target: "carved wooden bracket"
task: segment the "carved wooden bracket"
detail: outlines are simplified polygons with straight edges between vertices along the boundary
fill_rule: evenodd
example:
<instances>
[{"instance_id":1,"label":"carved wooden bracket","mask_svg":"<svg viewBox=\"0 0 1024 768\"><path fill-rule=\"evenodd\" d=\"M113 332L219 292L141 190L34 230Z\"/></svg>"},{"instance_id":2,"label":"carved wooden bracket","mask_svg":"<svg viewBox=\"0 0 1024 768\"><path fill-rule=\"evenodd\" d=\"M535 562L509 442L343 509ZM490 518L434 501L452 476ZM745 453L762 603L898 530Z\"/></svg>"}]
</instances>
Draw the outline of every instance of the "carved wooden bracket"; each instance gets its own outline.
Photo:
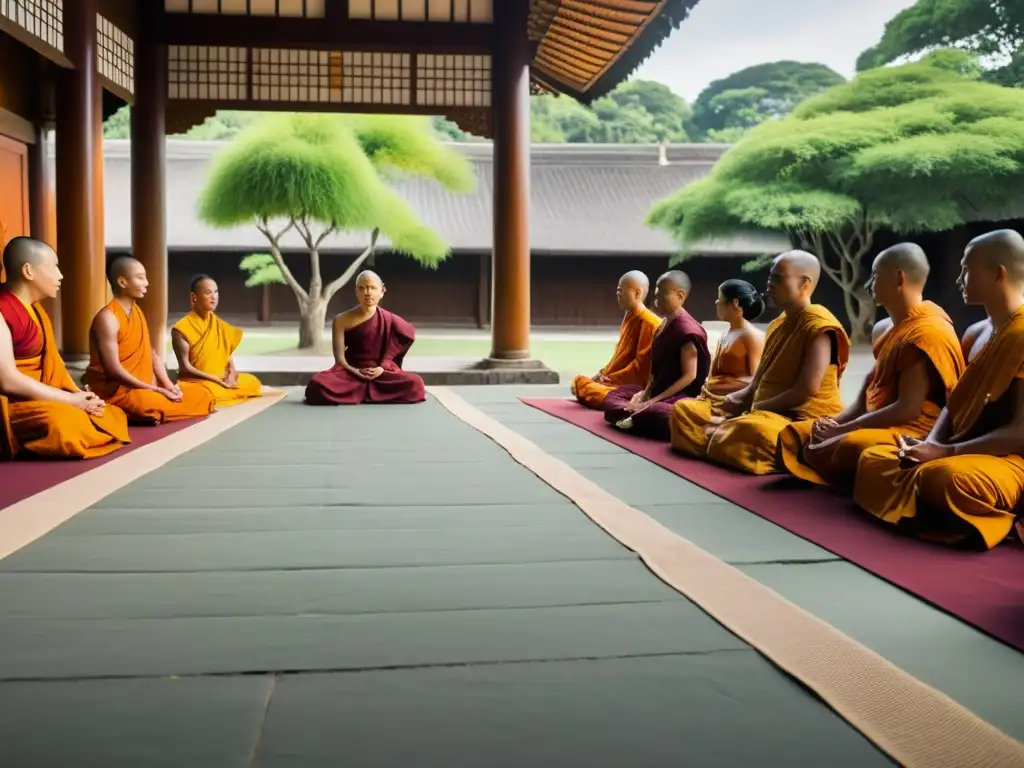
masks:
<instances>
[{"instance_id":1,"label":"carved wooden bracket","mask_svg":"<svg viewBox=\"0 0 1024 768\"><path fill-rule=\"evenodd\" d=\"M487 107L467 107L463 108L451 108L443 115L458 125L462 130L482 138L493 139L493 128L492 109Z\"/></svg>"}]
</instances>

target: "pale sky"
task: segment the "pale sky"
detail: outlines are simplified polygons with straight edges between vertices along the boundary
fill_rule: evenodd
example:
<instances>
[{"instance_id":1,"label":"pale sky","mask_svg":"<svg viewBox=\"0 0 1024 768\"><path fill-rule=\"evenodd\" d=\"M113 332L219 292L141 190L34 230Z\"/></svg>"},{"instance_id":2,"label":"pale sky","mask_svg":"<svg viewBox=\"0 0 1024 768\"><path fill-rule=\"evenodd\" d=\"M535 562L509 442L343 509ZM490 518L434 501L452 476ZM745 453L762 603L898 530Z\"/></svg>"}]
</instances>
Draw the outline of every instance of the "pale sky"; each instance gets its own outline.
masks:
<instances>
[{"instance_id":1,"label":"pale sky","mask_svg":"<svg viewBox=\"0 0 1024 768\"><path fill-rule=\"evenodd\" d=\"M857 55L880 39L885 23L899 11L913 4L914 0L860 0L856 3L833 0L700 0L691 15L633 76L663 82L691 102L712 81L754 64L782 60L791 60L823 63L846 77L854 75Z\"/></svg>"}]
</instances>

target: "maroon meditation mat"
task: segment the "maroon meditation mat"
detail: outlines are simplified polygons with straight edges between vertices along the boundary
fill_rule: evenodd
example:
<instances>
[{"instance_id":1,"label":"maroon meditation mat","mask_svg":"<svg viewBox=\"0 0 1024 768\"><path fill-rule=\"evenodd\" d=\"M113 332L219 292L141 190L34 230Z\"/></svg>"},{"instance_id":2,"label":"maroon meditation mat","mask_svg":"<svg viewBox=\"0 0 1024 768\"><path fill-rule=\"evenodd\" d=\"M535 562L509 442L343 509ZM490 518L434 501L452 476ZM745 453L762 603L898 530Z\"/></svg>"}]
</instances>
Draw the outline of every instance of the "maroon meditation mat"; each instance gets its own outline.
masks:
<instances>
[{"instance_id":1,"label":"maroon meditation mat","mask_svg":"<svg viewBox=\"0 0 1024 768\"><path fill-rule=\"evenodd\" d=\"M934 605L1015 648L1024 651L1024 551L1014 545L1004 545L987 552L968 552L951 549L903 536L856 508L852 501L826 489L807 485L795 485L777 476L757 478L674 454L667 444L643 438L615 429L606 423L601 412L590 410L568 399L523 399L522 402L588 431L643 458L815 544Z\"/></svg>"},{"instance_id":2,"label":"maroon meditation mat","mask_svg":"<svg viewBox=\"0 0 1024 768\"><path fill-rule=\"evenodd\" d=\"M20 458L14 461L0 463L0 510L104 464L129 452L193 425L203 419L190 419L157 426L129 427L132 442L120 450L101 458L88 460L44 460L32 458Z\"/></svg>"}]
</instances>

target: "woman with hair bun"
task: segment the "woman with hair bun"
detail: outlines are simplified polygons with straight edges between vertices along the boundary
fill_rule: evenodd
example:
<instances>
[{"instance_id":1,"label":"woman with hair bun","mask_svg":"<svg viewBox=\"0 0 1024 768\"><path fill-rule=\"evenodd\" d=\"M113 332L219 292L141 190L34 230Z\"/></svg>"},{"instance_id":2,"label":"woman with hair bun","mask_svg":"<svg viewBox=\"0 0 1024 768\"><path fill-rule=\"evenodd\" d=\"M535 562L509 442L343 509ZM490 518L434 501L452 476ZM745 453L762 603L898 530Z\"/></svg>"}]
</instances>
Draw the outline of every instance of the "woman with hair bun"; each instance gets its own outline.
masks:
<instances>
[{"instance_id":1,"label":"woman with hair bun","mask_svg":"<svg viewBox=\"0 0 1024 768\"><path fill-rule=\"evenodd\" d=\"M765 311L765 301L753 285L744 280L730 279L720 285L716 302L716 316L730 327L719 340L712 359L709 375L698 398L680 401L674 407L670 425L673 445L677 442L677 435L683 424L692 424L694 420L679 418L684 410L699 411L702 417L699 421L705 423L711 419L712 408L722 402L726 396L747 386L751 381L759 363L765 342L765 333L751 324ZM693 442L704 442L702 435Z\"/></svg>"}]
</instances>

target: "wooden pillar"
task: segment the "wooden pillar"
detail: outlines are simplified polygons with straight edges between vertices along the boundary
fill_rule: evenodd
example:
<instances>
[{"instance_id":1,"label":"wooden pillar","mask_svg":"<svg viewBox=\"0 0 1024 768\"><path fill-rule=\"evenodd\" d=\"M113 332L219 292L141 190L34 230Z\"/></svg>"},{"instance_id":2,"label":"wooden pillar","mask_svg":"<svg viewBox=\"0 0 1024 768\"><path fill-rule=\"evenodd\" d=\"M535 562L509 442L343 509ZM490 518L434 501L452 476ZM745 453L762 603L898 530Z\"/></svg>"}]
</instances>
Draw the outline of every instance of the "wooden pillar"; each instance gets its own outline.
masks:
<instances>
[{"instance_id":1,"label":"wooden pillar","mask_svg":"<svg viewBox=\"0 0 1024 768\"><path fill-rule=\"evenodd\" d=\"M142 305L148 321L151 340L155 349L164 354L166 350L168 311L168 268L166 243L165 152L167 80L167 47L144 40L136 48L135 87L135 103L131 111L131 138L132 246L133 254L146 268L149 285L146 297Z\"/></svg>"},{"instance_id":2,"label":"wooden pillar","mask_svg":"<svg viewBox=\"0 0 1024 768\"><path fill-rule=\"evenodd\" d=\"M64 5L64 49L75 68L60 71L58 84L56 151L57 161L57 235L61 250L61 266L64 277L61 295L63 349L66 356L72 358L88 356L89 326L94 315L104 303L105 292L104 254L96 250L97 238L96 178L94 134L99 121L96 115L97 91L96 0L76 0Z\"/></svg>"},{"instance_id":3,"label":"wooden pillar","mask_svg":"<svg viewBox=\"0 0 1024 768\"><path fill-rule=\"evenodd\" d=\"M32 237L46 243L56 250L57 243L54 206L55 202L54 177L49 155L51 134L44 119L36 125L35 143L29 147L30 232ZM59 296L54 300L46 300L43 307L51 319L58 345L61 346L61 323L60 300Z\"/></svg>"},{"instance_id":4,"label":"wooden pillar","mask_svg":"<svg viewBox=\"0 0 1024 768\"><path fill-rule=\"evenodd\" d=\"M529 358L530 306L530 239L529 235L530 175L530 102L529 69L531 61L531 46L527 36L528 0L505 0L494 5L495 51L492 60L492 98L494 141L494 228L492 286L492 358L498 360L521 360Z\"/></svg>"}]
</instances>

